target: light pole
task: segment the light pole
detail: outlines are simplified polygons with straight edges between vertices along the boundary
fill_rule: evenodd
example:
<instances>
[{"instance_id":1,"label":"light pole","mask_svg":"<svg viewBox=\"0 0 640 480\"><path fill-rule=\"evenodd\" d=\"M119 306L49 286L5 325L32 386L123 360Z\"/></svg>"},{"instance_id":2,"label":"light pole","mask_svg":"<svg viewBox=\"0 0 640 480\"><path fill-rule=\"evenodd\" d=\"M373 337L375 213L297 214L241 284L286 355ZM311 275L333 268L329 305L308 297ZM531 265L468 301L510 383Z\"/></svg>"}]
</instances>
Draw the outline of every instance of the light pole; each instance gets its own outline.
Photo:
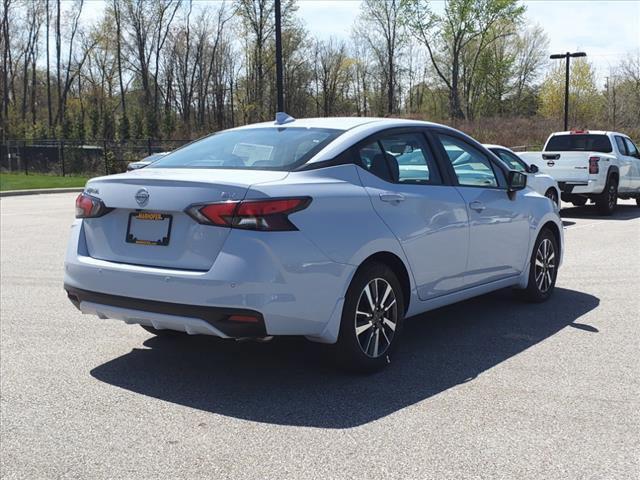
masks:
<instances>
[{"instance_id":1,"label":"light pole","mask_svg":"<svg viewBox=\"0 0 640 480\"><path fill-rule=\"evenodd\" d=\"M564 104L564 130L567 131L568 129L568 114L569 92L569 84L570 62L570 57L587 57L585 52L567 52L563 54L554 54L550 56L550 59L565 59L566 67L565 87Z\"/></svg>"},{"instance_id":2,"label":"light pole","mask_svg":"<svg viewBox=\"0 0 640 480\"><path fill-rule=\"evenodd\" d=\"M276 50L275 54L276 58L276 77L277 99L277 112L284 112L283 81L282 49L281 32L281 4L280 0L275 0L274 11L275 9L275 46Z\"/></svg>"}]
</instances>

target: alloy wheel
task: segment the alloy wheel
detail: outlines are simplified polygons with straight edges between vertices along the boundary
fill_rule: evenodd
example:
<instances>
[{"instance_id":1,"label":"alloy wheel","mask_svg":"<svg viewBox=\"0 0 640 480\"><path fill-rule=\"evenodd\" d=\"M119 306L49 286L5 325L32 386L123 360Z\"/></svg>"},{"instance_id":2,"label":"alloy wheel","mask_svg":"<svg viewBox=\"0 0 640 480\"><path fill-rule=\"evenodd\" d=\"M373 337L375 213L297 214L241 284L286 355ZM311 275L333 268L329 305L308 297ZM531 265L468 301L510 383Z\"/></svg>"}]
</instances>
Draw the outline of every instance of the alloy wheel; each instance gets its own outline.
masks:
<instances>
[{"instance_id":1,"label":"alloy wheel","mask_svg":"<svg viewBox=\"0 0 640 480\"><path fill-rule=\"evenodd\" d=\"M612 210L615 208L617 201L617 192L616 185L612 183L609 188L608 195L608 201L609 209Z\"/></svg>"},{"instance_id":2,"label":"alloy wheel","mask_svg":"<svg viewBox=\"0 0 640 480\"><path fill-rule=\"evenodd\" d=\"M394 337L398 321L398 311L395 292L389 282L382 278L374 278L364 287L359 297L356 310L354 323L356 338L363 353L372 358L377 358L381 356L389 349Z\"/></svg>"},{"instance_id":3,"label":"alloy wheel","mask_svg":"<svg viewBox=\"0 0 640 480\"><path fill-rule=\"evenodd\" d=\"M539 291L542 293L546 293L552 286L556 266L555 259L555 250L552 242L548 238L544 238L538 247L535 259L535 267L534 271L535 275L535 281Z\"/></svg>"}]
</instances>

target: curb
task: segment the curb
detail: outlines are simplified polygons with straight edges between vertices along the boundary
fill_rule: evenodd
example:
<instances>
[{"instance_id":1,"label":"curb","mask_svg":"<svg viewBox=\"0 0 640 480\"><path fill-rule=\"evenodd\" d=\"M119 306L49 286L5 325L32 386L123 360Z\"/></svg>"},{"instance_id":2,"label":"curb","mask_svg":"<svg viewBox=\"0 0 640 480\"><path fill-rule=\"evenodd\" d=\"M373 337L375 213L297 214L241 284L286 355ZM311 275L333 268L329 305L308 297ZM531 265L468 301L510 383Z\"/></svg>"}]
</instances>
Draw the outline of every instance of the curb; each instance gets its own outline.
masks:
<instances>
[{"instance_id":1,"label":"curb","mask_svg":"<svg viewBox=\"0 0 640 480\"><path fill-rule=\"evenodd\" d=\"M84 187L74 187L70 188L52 188L21 190L16 190L0 191L0 197L6 197L26 195L48 194L57 193L63 193L82 192L84 189Z\"/></svg>"}]
</instances>

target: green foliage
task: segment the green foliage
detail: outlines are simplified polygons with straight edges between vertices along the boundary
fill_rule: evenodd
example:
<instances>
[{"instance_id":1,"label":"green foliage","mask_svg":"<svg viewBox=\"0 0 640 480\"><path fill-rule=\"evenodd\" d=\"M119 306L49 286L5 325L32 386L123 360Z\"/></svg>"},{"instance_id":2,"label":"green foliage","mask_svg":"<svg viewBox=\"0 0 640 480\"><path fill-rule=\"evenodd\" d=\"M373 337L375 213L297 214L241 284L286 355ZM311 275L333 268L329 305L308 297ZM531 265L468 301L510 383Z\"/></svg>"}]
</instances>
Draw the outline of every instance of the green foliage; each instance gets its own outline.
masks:
<instances>
[{"instance_id":1,"label":"green foliage","mask_svg":"<svg viewBox=\"0 0 640 480\"><path fill-rule=\"evenodd\" d=\"M26 175L22 173L0 173L0 191L33 189L54 188L60 188L83 187L87 181L87 177L67 176L64 177L60 176L32 174Z\"/></svg>"},{"instance_id":2,"label":"green foliage","mask_svg":"<svg viewBox=\"0 0 640 480\"><path fill-rule=\"evenodd\" d=\"M101 124L102 136L103 139L112 140L115 138L115 119L113 113L107 112L103 112Z\"/></svg>"},{"instance_id":3,"label":"green foliage","mask_svg":"<svg viewBox=\"0 0 640 480\"><path fill-rule=\"evenodd\" d=\"M73 42L68 44L79 7L89 8L90 3L62 2L62 36L64 46L61 61L63 108L59 111L55 49L51 46L51 99L47 99L43 34L35 38L34 62L26 65L28 72L36 64L36 78L24 84L25 59L33 58L23 37L16 36L8 43L11 55L8 116L2 119L5 139L54 137L80 141L191 138L232 126L272 118L276 105L274 18L274 0L235 0L228 2L155 1L121 0L107 3L101 17L80 23ZM541 78L548 56L548 43L543 28L524 24L525 3L518 0L445 0L435 8L433 0L365 0L348 39L321 41L308 31L297 13L298 0L282 0L282 33L285 109L296 117L331 115L400 115L455 123L498 117L515 118L544 116L546 121L562 119L563 66L557 62L546 80ZM574 61L571 101L571 124L637 131L640 120L640 52L631 55L612 70L605 90L596 85L592 70ZM29 29L44 18L26 15L38 2L9 2L12 21ZM120 152L114 167L123 162Z\"/></svg>"},{"instance_id":4,"label":"green foliage","mask_svg":"<svg viewBox=\"0 0 640 480\"><path fill-rule=\"evenodd\" d=\"M73 133L73 138L79 140L84 141L86 137L84 117L81 115L77 115L75 119Z\"/></svg>"},{"instance_id":5,"label":"green foliage","mask_svg":"<svg viewBox=\"0 0 640 480\"><path fill-rule=\"evenodd\" d=\"M135 110L133 118L133 123L130 129L132 139L142 139L144 136L143 121L139 111Z\"/></svg>"},{"instance_id":6,"label":"green foliage","mask_svg":"<svg viewBox=\"0 0 640 480\"><path fill-rule=\"evenodd\" d=\"M117 139L120 141L127 141L130 137L130 126L127 114L123 114L118 121L118 128Z\"/></svg>"},{"instance_id":7,"label":"green foliage","mask_svg":"<svg viewBox=\"0 0 640 480\"><path fill-rule=\"evenodd\" d=\"M99 139L101 133L100 124L100 114L97 108L93 107L89 111L89 121L90 135L92 139Z\"/></svg>"},{"instance_id":8,"label":"green foliage","mask_svg":"<svg viewBox=\"0 0 640 480\"><path fill-rule=\"evenodd\" d=\"M588 60L581 58L571 60L570 69L569 98L569 127L579 127L592 128L593 123L599 116L604 104L604 99L596 85L595 74ZM541 88L540 97L541 104L540 109L541 114L548 118L563 118L564 110L565 68L564 61L559 61L554 67L544 81Z\"/></svg>"}]
</instances>

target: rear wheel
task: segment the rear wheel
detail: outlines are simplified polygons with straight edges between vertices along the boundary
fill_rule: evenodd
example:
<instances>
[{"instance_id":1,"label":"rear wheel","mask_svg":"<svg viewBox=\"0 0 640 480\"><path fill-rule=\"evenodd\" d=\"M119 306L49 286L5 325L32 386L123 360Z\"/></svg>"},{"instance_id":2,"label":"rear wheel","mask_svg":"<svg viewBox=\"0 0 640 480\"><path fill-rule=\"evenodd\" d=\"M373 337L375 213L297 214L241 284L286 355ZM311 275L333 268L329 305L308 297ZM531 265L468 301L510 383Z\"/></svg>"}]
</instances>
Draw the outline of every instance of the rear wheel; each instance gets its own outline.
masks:
<instances>
[{"instance_id":1,"label":"rear wheel","mask_svg":"<svg viewBox=\"0 0 640 480\"><path fill-rule=\"evenodd\" d=\"M559 200L558 195L555 189L553 188L549 188L545 193L545 197L549 198L555 205L559 206Z\"/></svg>"},{"instance_id":2,"label":"rear wheel","mask_svg":"<svg viewBox=\"0 0 640 480\"><path fill-rule=\"evenodd\" d=\"M612 174L608 179L604 191L596 200L596 208L601 215L612 215L615 210L617 203L617 191L618 185L617 178Z\"/></svg>"},{"instance_id":3,"label":"rear wheel","mask_svg":"<svg viewBox=\"0 0 640 480\"><path fill-rule=\"evenodd\" d=\"M371 263L364 266L357 272L346 294L338 341L335 346L339 363L342 368L362 372L373 372L381 369L390 362L390 357L396 348L403 324L404 310L404 301L401 286L395 274L388 266L378 263Z\"/></svg>"},{"instance_id":4,"label":"rear wheel","mask_svg":"<svg viewBox=\"0 0 640 480\"><path fill-rule=\"evenodd\" d=\"M554 234L546 227L539 235L534 247L530 263L530 268L528 285L524 292L526 299L533 302L542 302L547 300L553 293L557 276L557 272L559 257L558 247Z\"/></svg>"}]
</instances>

